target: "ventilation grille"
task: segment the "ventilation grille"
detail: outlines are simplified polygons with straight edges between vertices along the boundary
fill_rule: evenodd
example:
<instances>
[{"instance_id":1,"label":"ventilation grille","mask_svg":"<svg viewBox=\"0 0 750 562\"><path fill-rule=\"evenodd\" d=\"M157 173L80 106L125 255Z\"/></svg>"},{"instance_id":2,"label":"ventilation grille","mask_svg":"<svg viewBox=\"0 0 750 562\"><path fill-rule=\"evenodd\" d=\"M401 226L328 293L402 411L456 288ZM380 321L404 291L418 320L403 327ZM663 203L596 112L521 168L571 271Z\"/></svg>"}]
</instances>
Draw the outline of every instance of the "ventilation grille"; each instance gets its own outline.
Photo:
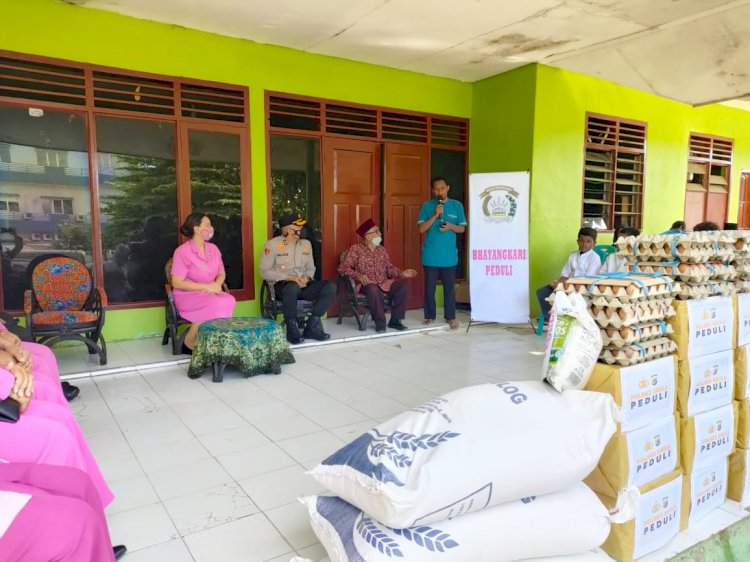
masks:
<instances>
[{"instance_id":1,"label":"ventilation grille","mask_svg":"<svg viewBox=\"0 0 750 562\"><path fill-rule=\"evenodd\" d=\"M48 62L29 61L0 55L0 97L70 104L84 107L90 103L87 98L87 93L95 108L110 109L136 114L177 115L203 120L245 122L247 117L247 102L246 89L241 87L225 87L195 83L181 80L138 75L117 69L105 69L72 63L58 64L52 59Z\"/></svg>"},{"instance_id":2,"label":"ventilation grille","mask_svg":"<svg viewBox=\"0 0 750 562\"><path fill-rule=\"evenodd\" d=\"M390 111L384 109L327 102L323 100L308 99L268 94L268 116L270 127L278 131L292 131L296 130L313 131L345 136L378 140L390 140L434 145L449 148L462 148L467 146L467 133L468 125L466 120L433 117L422 114Z\"/></svg>"},{"instance_id":3,"label":"ventilation grille","mask_svg":"<svg viewBox=\"0 0 750 562\"><path fill-rule=\"evenodd\" d=\"M142 113L169 115L174 115L174 86L173 82L148 79L121 74L108 73L96 71L93 73L94 103L95 107L132 111Z\"/></svg>"},{"instance_id":4,"label":"ventilation grille","mask_svg":"<svg viewBox=\"0 0 750 562\"><path fill-rule=\"evenodd\" d=\"M731 164L733 155L733 141L730 139L721 139L709 136L696 134L691 134L689 144L689 159L708 162L726 164Z\"/></svg>"},{"instance_id":5,"label":"ventilation grille","mask_svg":"<svg viewBox=\"0 0 750 562\"><path fill-rule=\"evenodd\" d=\"M329 133L362 137L378 138L378 111L342 105L326 104L325 118L326 132Z\"/></svg>"},{"instance_id":6,"label":"ventilation grille","mask_svg":"<svg viewBox=\"0 0 750 562\"><path fill-rule=\"evenodd\" d=\"M587 145L594 147L607 147L627 150L639 152L645 152L646 130L645 124L632 123L592 116L588 116L586 137Z\"/></svg>"},{"instance_id":7,"label":"ventilation grille","mask_svg":"<svg viewBox=\"0 0 750 562\"><path fill-rule=\"evenodd\" d=\"M86 89L84 72L82 68L73 68L51 64L19 60L6 57L0 57L0 97L20 98L30 100L73 104L82 106L86 104Z\"/></svg>"},{"instance_id":8,"label":"ventilation grille","mask_svg":"<svg viewBox=\"0 0 750 562\"><path fill-rule=\"evenodd\" d=\"M243 122L245 115L245 99L244 92L235 90L187 84L181 84L181 106L182 116L226 121Z\"/></svg>"}]
</instances>

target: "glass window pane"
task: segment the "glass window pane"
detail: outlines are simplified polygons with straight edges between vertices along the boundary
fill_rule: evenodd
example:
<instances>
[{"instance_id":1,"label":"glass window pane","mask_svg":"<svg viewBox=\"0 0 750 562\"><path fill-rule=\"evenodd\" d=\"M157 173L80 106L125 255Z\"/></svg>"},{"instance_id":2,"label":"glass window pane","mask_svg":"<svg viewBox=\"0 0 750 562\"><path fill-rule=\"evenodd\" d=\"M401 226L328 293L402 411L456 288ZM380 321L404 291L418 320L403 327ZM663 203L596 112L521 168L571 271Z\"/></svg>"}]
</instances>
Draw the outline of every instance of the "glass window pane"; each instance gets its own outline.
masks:
<instances>
[{"instance_id":1,"label":"glass window pane","mask_svg":"<svg viewBox=\"0 0 750 562\"><path fill-rule=\"evenodd\" d=\"M46 253L61 253L81 259L91 268L93 257L90 217L91 208L85 121L83 116L65 111L45 110L38 116L31 116L27 107L0 107L0 146L4 146L0 167L0 198L15 203L7 205L7 210L0 211L0 244L2 248L2 276L4 308L17 311L23 307L23 292L27 286L26 267L33 258ZM69 202L62 206L59 212L52 212L54 200Z\"/></svg>"},{"instance_id":2,"label":"glass window pane","mask_svg":"<svg viewBox=\"0 0 750 562\"><path fill-rule=\"evenodd\" d=\"M192 210L200 210L209 216L215 231L213 242L221 251L225 269L227 286L231 289L243 289L243 267L242 224L240 139L237 134L190 130L189 135L190 173Z\"/></svg>"},{"instance_id":3,"label":"glass window pane","mask_svg":"<svg viewBox=\"0 0 750 562\"><path fill-rule=\"evenodd\" d=\"M177 245L177 206L174 146L174 126L169 123L133 119L98 116L96 120L97 147L98 151L102 241L104 261L104 285L111 303L164 300L164 267Z\"/></svg>"},{"instance_id":4,"label":"glass window pane","mask_svg":"<svg viewBox=\"0 0 750 562\"><path fill-rule=\"evenodd\" d=\"M316 269L315 279L320 279L322 275L321 196L320 143L319 139L299 138L271 134L271 177L272 221L276 229L280 215L298 210L307 220L306 237L311 241ZM274 235L279 234L275 229Z\"/></svg>"},{"instance_id":5,"label":"glass window pane","mask_svg":"<svg viewBox=\"0 0 750 562\"><path fill-rule=\"evenodd\" d=\"M466 154L461 151L457 151L432 148L431 153L431 177L444 177L450 187L449 197L465 204L466 176ZM466 279L466 236L462 234L457 234L458 258L456 273L457 278ZM464 213L468 213L467 208Z\"/></svg>"}]
</instances>

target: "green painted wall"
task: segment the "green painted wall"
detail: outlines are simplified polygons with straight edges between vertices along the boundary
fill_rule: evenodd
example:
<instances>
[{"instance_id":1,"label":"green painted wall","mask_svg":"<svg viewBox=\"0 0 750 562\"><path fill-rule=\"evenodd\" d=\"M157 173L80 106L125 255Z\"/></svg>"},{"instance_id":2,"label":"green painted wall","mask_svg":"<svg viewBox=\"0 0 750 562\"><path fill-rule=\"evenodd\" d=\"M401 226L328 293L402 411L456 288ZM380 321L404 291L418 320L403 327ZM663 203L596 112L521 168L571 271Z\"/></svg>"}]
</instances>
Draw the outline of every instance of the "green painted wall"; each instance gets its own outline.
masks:
<instances>
[{"instance_id":1,"label":"green painted wall","mask_svg":"<svg viewBox=\"0 0 750 562\"><path fill-rule=\"evenodd\" d=\"M515 70L473 83L472 102L472 116L470 130L470 171L474 173L527 170L531 169L534 138L534 117L537 65L528 65Z\"/></svg>"},{"instance_id":2,"label":"green painted wall","mask_svg":"<svg viewBox=\"0 0 750 562\"><path fill-rule=\"evenodd\" d=\"M661 232L683 216L689 133L696 132L725 136L735 139L729 211L730 219L737 216L740 170L750 169L750 113L718 105L697 108L592 77L541 65L532 65L475 83L473 94L470 153L470 172L512 171L531 169L531 211L530 236L532 312L538 311L533 291L557 276L569 253L576 249L575 240L581 221L582 174L584 151L585 114L591 112L647 122L647 146L644 206L644 232ZM603 234L599 243L610 243L611 234Z\"/></svg>"},{"instance_id":3,"label":"green painted wall","mask_svg":"<svg viewBox=\"0 0 750 562\"><path fill-rule=\"evenodd\" d=\"M730 194L729 219L735 218L738 206L740 170L750 169L750 113L719 105L697 108L592 77L538 64L535 105L530 238L531 272L531 288L535 289L557 276L569 253L576 249L575 238L580 225L585 114L591 112L647 122L647 150L645 166L643 231L653 233L666 230L674 220L683 219L689 133L698 132L733 138L735 142ZM604 234L599 243L611 243L611 235Z\"/></svg>"},{"instance_id":4,"label":"green painted wall","mask_svg":"<svg viewBox=\"0 0 750 562\"><path fill-rule=\"evenodd\" d=\"M266 154L264 119L264 91L269 90L469 118L471 111L471 85L463 82L302 52L128 17L66 4L56 0L0 0L2 27L0 34L0 49L141 71L250 86L250 122L253 237L256 257L260 253L267 231ZM104 334L111 341L159 333L163 328L163 309L145 309L133 311L110 311ZM236 314L256 314L259 306L254 301L239 303Z\"/></svg>"}]
</instances>

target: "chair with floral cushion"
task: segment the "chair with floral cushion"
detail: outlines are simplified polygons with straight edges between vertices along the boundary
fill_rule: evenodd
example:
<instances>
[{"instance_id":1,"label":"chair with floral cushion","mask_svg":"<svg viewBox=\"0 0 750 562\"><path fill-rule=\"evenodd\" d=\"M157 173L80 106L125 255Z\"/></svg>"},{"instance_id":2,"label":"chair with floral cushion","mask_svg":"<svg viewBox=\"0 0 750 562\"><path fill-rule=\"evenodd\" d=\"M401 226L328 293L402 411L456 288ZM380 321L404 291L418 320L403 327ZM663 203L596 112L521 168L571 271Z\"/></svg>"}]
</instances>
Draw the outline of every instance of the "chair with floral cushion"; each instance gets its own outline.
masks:
<instances>
[{"instance_id":1,"label":"chair with floral cushion","mask_svg":"<svg viewBox=\"0 0 750 562\"><path fill-rule=\"evenodd\" d=\"M107 363L106 343L102 334L107 300L106 293L102 287L95 286L91 273L83 261L61 254L44 254L30 261L27 271L29 286L24 295L24 309L26 316L26 325L30 328L33 339L50 347L61 341L68 340L80 341L86 345L90 354L98 354L101 366Z\"/></svg>"}]
</instances>

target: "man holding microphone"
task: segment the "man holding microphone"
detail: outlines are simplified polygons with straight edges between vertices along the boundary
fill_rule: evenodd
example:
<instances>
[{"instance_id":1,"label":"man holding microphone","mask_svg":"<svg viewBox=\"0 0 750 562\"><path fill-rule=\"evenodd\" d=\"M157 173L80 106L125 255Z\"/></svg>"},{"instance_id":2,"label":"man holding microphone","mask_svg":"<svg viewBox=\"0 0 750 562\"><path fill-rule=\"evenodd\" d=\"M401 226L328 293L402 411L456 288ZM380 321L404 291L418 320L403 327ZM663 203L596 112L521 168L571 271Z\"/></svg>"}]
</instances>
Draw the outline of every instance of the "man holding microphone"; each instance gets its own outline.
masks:
<instances>
[{"instance_id":1,"label":"man holding microphone","mask_svg":"<svg viewBox=\"0 0 750 562\"><path fill-rule=\"evenodd\" d=\"M431 183L434 198L424 203L419 211L418 226L420 233L425 234L422 250L422 261L424 272L424 325L434 324L436 317L435 290L438 278L442 281L444 294L444 316L451 329L457 329L459 324L455 317L455 277L458 254L456 242L456 234L465 232L467 224L462 203L447 196L450 187L443 177L435 177Z\"/></svg>"}]
</instances>

